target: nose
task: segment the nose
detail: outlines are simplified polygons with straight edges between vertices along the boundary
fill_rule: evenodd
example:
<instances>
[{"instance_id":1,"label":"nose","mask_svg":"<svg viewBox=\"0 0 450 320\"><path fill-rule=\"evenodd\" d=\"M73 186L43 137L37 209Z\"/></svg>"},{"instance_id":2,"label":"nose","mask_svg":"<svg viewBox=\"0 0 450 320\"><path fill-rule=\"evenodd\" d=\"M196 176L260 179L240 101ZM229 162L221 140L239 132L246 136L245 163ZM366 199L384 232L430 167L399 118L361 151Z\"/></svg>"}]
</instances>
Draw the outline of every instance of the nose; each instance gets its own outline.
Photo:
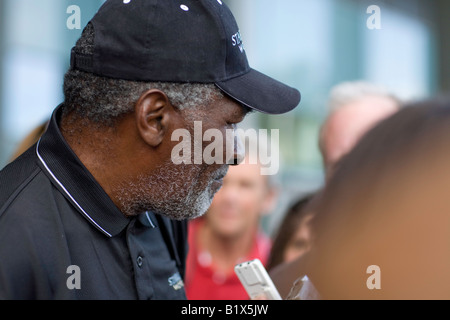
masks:
<instances>
[{"instance_id":1,"label":"nose","mask_svg":"<svg viewBox=\"0 0 450 320\"><path fill-rule=\"evenodd\" d=\"M230 165L236 166L243 162L245 158L245 150L243 142L240 136L235 132L234 137L234 150L233 163Z\"/></svg>"}]
</instances>

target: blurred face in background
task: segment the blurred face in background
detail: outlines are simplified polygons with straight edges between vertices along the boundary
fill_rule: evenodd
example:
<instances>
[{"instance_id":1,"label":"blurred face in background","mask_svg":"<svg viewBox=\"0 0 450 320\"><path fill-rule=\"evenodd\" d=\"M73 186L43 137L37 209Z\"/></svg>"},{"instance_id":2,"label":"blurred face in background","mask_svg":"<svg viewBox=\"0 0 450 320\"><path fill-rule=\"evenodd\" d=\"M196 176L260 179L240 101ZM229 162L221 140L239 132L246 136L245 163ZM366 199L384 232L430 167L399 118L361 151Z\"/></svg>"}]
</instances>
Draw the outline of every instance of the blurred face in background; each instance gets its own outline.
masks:
<instances>
[{"instance_id":1,"label":"blurred face in background","mask_svg":"<svg viewBox=\"0 0 450 320\"><path fill-rule=\"evenodd\" d=\"M283 262L290 262L296 259L304 254L310 250L311 244L311 233L310 222L313 217L313 213L311 213L302 218L302 220L299 225L296 232L293 235L289 241L285 249L283 257Z\"/></svg>"},{"instance_id":2,"label":"blurred face in background","mask_svg":"<svg viewBox=\"0 0 450 320\"><path fill-rule=\"evenodd\" d=\"M244 162L237 166L230 167L228 172L223 181L223 187L215 196L211 206L205 218L212 231L218 236L227 238L238 237L243 234L256 231L259 226L259 220L261 216L270 212L273 208L275 200L275 193L269 186L267 176L262 176L260 172L261 166L258 164L248 164L248 158L245 158Z\"/></svg>"},{"instance_id":3,"label":"blurred face in background","mask_svg":"<svg viewBox=\"0 0 450 320\"><path fill-rule=\"evenodd\" d=\"M322 130L321 137L321 147L327 176L331 175L335 164L353 148L361 138L364 135L381 121L391 116L400 109L396 101L388 97L372 96L368 96L354 101L342 107L331 114Z\"/></svg>"}]
</instances>

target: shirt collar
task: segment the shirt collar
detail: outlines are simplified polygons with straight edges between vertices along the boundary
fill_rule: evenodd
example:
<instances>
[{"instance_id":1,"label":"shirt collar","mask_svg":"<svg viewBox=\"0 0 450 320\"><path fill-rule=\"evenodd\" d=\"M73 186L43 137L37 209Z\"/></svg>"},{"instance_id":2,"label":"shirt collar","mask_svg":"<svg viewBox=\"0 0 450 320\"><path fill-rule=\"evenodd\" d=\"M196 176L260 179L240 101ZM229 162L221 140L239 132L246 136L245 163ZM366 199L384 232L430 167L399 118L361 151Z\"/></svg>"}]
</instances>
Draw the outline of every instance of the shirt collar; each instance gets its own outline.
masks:
<instances>
[{"instance_id":1,"label":"shirt collar","mask_svg":"<svg viewBox=\"0 0 450 320\"><path fill-rule=\"evenodd\" d=\"M53 114L46 132L36 146L36 153L38 157L40 166L53 183L81 214L100 231L109 237L113 237L119 234L128 225L129 221L117 207L76 155L70 147L63 137L58 125L62 107L60 105Z\"/></svg>"}]
</instances>

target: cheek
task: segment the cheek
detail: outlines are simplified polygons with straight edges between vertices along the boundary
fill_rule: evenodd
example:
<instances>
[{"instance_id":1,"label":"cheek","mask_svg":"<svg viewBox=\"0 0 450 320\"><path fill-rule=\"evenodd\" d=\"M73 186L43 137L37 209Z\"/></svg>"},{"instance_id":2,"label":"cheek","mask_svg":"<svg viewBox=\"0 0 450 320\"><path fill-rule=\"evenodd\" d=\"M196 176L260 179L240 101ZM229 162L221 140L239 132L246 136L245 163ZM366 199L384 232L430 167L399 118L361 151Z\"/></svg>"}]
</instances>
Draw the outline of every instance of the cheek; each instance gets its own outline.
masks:
<instances>
[{"instance_id":1,"label":"cheek","mask_svg":"<svg viewBox=\"0 0 450 320\"><path fill-rule=\"evenodd\" d=\"M289 262L295 259L294 257L296 256L296 250L291 246L287 246L289 247L286 247L283 257L285 263Z\"/></svg>"},{"instance_id":2,"label":"cheek","mask_svg":"<svg viewBox=\"0 0 450 320\"><path fill-rule=\"evenodd\" d=\"M247 212L251 212L258 211L260 207L257 196L256 198L253 192L242 192L242 196L240 198L240 203L242 208Z\"/></svg>"},{"instance_id":3,"label":"cheek","mask_svg":"<svg viewBox=\"0 0 450 320\"><path fill-rule=\"evenodd\" d=\"M262 211L261 200L253 194L249 193L242 192L240 196L238 202L237 207L240 213L241 220L247 223L252 225L257 224Z\"/></svg>"},{"instance_id":4,"label":"cheek","mask_svg":"<svg viewBox=\"0 0 450 320\"><path fill-rule=\"evenodd\" d=\"M264 194L260 188L256 187L253 189L245 189L241 190L242 197L241 198L242 206L246 208L249 211L255 211L259 212L262 211L265 198Z\"/></svg>"},{"instance_id":5,"label":"cheek","mask_svg":"<svg viewBox=\"0 0 450 320\"><path fill-rule=\"evenodd\" d=\"M297 248L294 246L290 245L285 249L284 256L284 262L290 262L294 260L303 254L306 250Z\"/></svg>"}]
</instances>

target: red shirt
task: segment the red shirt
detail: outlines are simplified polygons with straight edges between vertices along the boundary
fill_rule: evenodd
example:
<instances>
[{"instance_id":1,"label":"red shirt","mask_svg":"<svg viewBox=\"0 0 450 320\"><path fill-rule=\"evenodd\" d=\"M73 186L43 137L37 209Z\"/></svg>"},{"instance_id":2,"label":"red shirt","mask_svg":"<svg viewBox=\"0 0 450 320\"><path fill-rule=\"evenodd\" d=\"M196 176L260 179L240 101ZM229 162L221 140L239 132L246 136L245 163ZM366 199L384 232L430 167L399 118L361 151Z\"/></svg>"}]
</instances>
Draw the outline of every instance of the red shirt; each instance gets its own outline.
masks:
<instances>
[{"instance_id":1,"label":"red shirt","mask_svg":"<svg viewBox=\"0 0 450 320\"><path fill-rule=\"evenodd\" d=\"M233 270L229 270L227 274L214 270L210 254L197 246L196 238L198 231L204 223L203 219L198 219L189 223L189 234L188 238L189 246L189 252L187 258L185 286L187 298L190 300L248 300L249 297ZM260 259L264 266L266 264L271 246L271 239L261 232L256 237L254 244L248 255L236 263L248 261L255 259Z\"/></svg>"}]
</instances>

